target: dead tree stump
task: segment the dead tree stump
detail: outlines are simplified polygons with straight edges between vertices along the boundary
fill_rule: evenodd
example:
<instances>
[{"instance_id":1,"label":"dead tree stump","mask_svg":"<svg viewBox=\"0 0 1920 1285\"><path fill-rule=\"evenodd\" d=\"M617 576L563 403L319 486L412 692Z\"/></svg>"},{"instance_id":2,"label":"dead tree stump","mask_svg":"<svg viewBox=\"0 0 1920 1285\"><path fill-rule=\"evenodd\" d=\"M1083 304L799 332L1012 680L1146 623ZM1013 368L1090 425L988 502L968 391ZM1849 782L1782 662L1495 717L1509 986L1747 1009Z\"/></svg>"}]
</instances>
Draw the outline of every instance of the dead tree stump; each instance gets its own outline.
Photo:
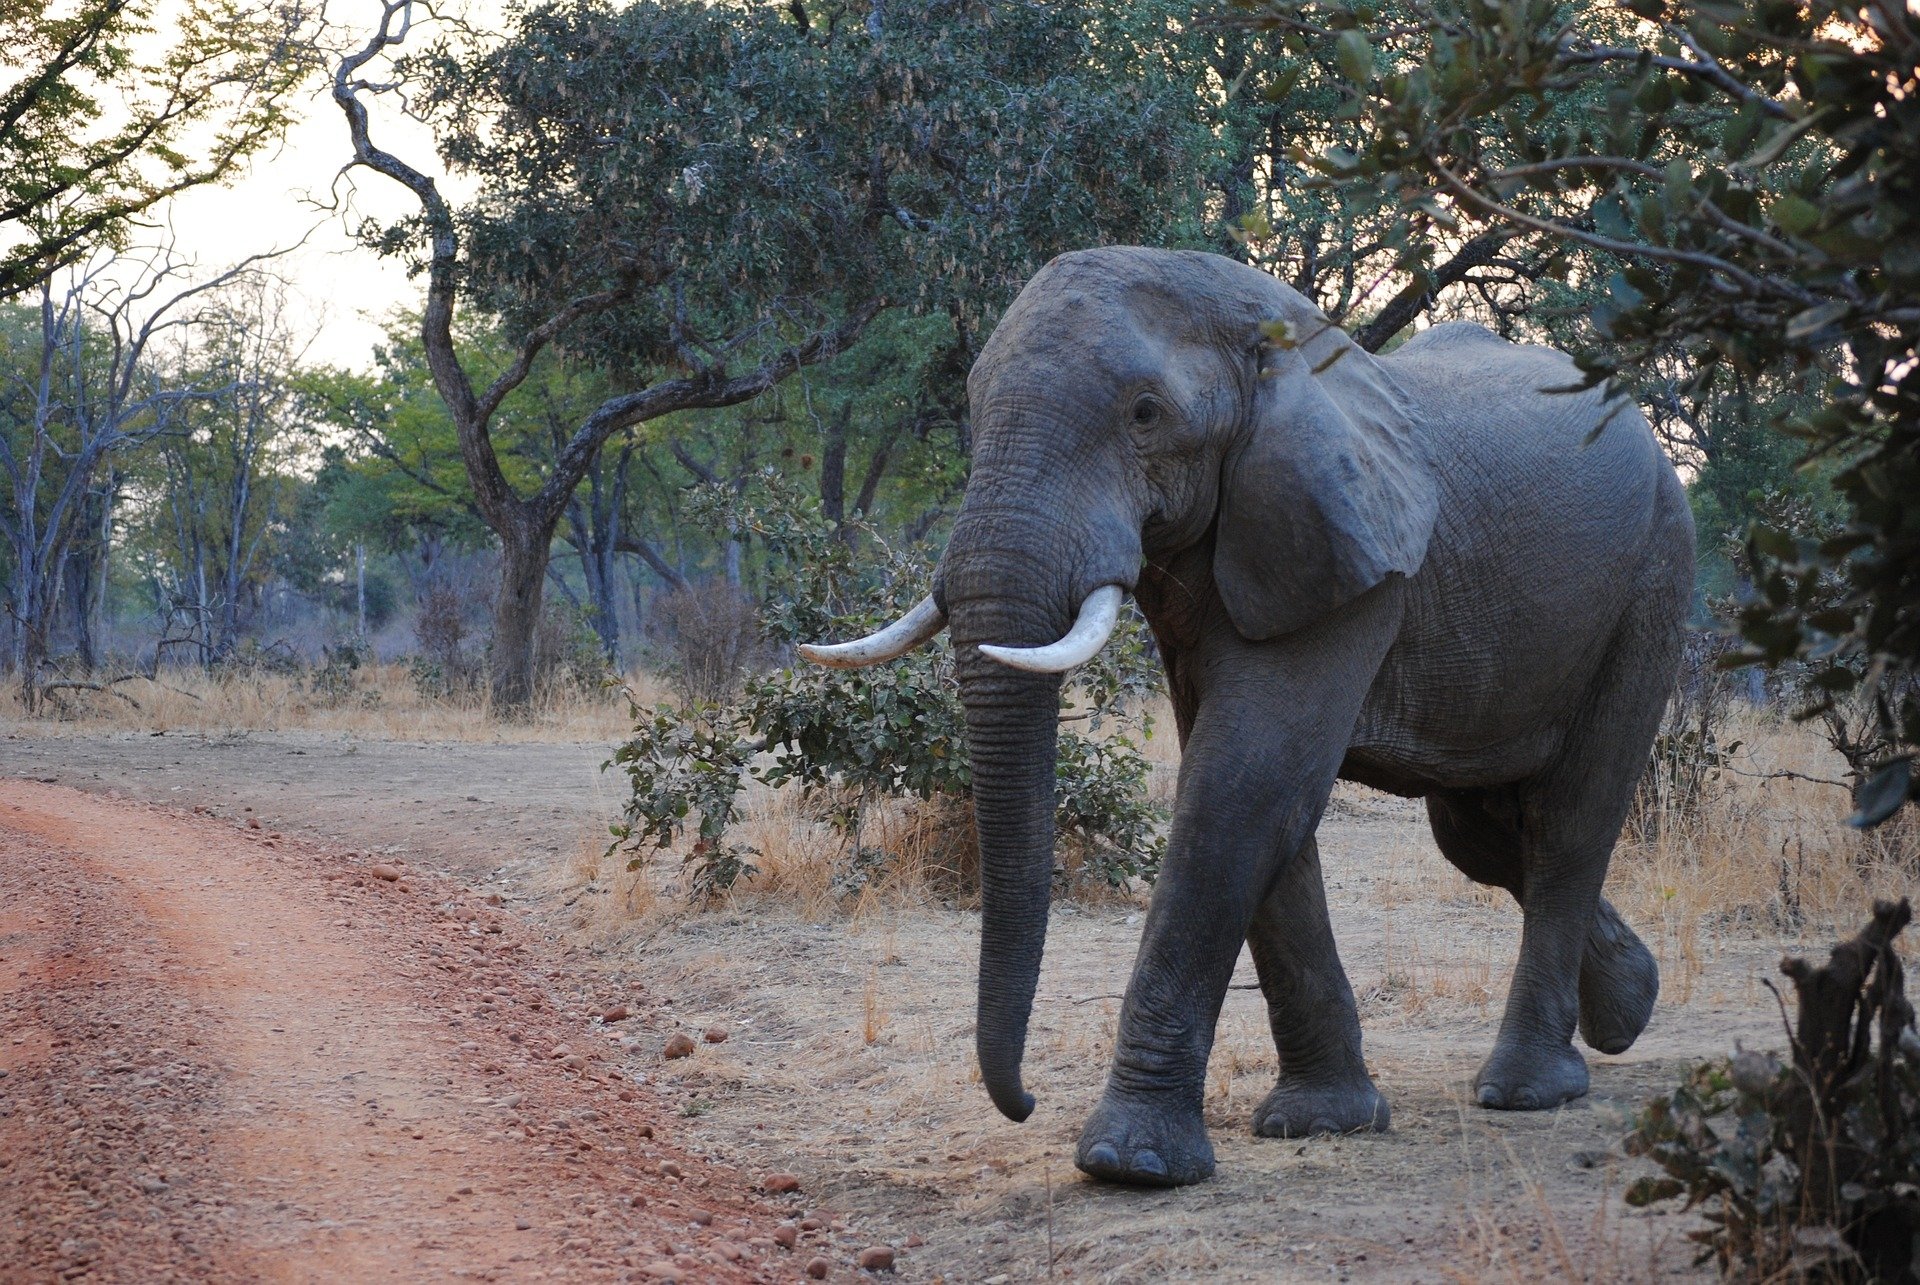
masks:
<instances>
[{"instance_id":1,"label":"dead tree stump","mask_svg":"<svg viewBox=\"0 0 1920 1285\"><path fill-rule=\"evenodd\" d=\"M1854 1268L1876 1281L1916 1282L1915 1238L1920 1235L1920 1195L1913 1182L1920 1156L1919 1040L1914 1031L1915 1012L1904 991L1904 970L1892 942L1913 918L1910 902L1877 902L1868 925L1856 936L1834 947L1826 964L1817 968L1794 956L1784 959L1780 968L1793 981L1797 1002L1793 1055L1797 1074L1784 1105L1790 1154L1802 1174L1801 1226L1837 1228L1857 1261Z\"/></svg>"}]
</instances>

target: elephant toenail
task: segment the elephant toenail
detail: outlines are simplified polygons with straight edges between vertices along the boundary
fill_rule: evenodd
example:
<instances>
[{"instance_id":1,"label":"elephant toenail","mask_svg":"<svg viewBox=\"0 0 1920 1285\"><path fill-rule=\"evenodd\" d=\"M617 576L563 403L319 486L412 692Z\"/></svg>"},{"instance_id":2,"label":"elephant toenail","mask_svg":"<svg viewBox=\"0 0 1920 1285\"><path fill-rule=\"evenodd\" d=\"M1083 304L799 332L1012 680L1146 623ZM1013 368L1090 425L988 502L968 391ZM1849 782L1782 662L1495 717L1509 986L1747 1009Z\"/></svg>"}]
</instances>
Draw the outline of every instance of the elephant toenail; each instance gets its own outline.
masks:
<instances>
[{"instance_id":1,"label":"elephant toenail","mask_svg":"<svg viewBox=\"0 0 1920 1285\"><path fill-rule=\"evenodd\" d=\"M1313 1121L1310 1127L1310 1132L1316 1134L1333 1134L1339 1132L1338 1126L1331 1119L1320 1118Z\"/></svg>"},{"instance_id":2,"label":"elephant toenail","mask_svg":"<svg viewBox=\"0 0 1920 1285\"><path fill-rule=\"evenodd\" d=\"M1485 1085L1480 1088L1478 1094L1478 1101L1481 1106L1491 1108L1498 1108L1501 1104L1501 1096L1497 1088L1491 1085Z\"/></svg>"},{"instance_id":3,"label":"elephant toenail","mask_svg":"<svg viewBox=\"0 0 1920 1285\"><path fill-rule=\"evenodd\" d=\"M1153 1150L1143 1150L1135 1154L1133 1169L1140 1174L1163 1179L1168 1173L1164 1162Z\"/></svg>"},{"instance_id":4,"label":"elephant toenail","mask_svg":"<svg viewBox=\"0 0 1920 1285\"><path fill-rule=\"evenodd\" d=\"M1119 1156L1114 1145L1102 1142L1089 1149L1084 1162L1091 1167L1107 1169L1117 1168L1119 1164Z\"/></svg>"},{"instance_id":5,"label":"elephant toenail","mask_svg":"<svg viewBox=\"0 0 1920 1285\"><path fill-rule=\"evenodd\" d=\"M1522 1110L1533 1110L1538 1109L1538 1099L1533 1091L1525 1087L1516 1091L1513 1097L1512 1104L1515 1109Z\"/></svg>"}]
</instances>

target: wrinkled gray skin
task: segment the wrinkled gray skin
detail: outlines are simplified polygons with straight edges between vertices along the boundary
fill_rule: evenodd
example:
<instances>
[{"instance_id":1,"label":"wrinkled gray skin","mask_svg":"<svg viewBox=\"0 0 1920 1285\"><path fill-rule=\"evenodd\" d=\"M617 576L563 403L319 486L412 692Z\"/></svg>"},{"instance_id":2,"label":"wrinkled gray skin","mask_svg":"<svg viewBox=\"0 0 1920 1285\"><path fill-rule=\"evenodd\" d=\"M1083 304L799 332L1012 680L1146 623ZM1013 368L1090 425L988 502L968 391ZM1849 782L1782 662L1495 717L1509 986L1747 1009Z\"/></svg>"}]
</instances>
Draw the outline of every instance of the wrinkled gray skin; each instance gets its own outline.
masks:
<instances>
[{"instance_id":1,"label":"wrinkled gray skin","mask_svg":"<svg viewBox=\"0 0 1920 1285\"><path fill-rule=\"evenodd\" d=\"M1171 838L1124 1003L1107 1087L1078 1144L1078 1167L1101 1179L1158 1186L1200 1182L1215 1166L1202 1115L1204 1076L1220 1006L1243 941L1252 947L1279 1055L1279 1081L1252 1118L1264 1137L1386 1128L1390 1114L1363 1063L1355 1003L1331 934L1314 834L1336 777L1425 800L1440 850L1471 879L1509 889L1525 914L1520 953L1501 1030L1475 1084L1485 1107L1543 1110L1585 1093L1589 1075L1572 1033L1604 1052L1624 1051L1647 1023L1657 988L1655 961L1600 894L1612 849L1672 680L1692 581L1693 530L1682 486L1639 415L1623 403L1592 445L1583 445L1608 412L1597 393L1544 393L1578 379L1565 355L1508 343L1469 323L1435 326L1382 359L1362 351L1301 296L1266 274L1217 255L1118 248L1065 254L1039 272L1010 307L970 374L974 459L964 505L934 584L957 650L983 859L983 932L976 1041L984 1082L1000 1111L1020 1121L1033 1107L1019 1073L1049 911L1058 678L1015 671L979 654L978 644L1041 645L1062 636L1088 592L1110 583L1133 591L1163 650L1183 753ZM1298 347L1261 347L1260 322L1286 320Z\"/></svg>"}]
</instances>

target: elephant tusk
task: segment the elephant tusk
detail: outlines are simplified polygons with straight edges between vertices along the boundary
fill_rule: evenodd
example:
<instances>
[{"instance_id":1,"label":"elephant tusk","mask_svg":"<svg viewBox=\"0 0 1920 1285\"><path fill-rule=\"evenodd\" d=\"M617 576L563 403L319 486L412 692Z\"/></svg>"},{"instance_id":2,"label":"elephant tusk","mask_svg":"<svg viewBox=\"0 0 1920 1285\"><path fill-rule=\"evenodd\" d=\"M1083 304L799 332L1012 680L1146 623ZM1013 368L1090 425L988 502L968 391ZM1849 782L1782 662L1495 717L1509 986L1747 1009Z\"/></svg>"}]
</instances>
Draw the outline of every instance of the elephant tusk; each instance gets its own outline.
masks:
<instances>
[{"instance_id":1,"label":"elephant tusk","mask_svg":"<svg viewBox=\"0 0 1920 1285\"><path fill-rule=\"evenodd\" d=\"M1010 667L1037 673L1060 673L1086 662L1098 653L1108 640L1116 625L1124 590L1116 585L1108 585L1092 591L1083 602L1074 625L1064 637L1048 646L1018 647L984 644L978 648L983 655Z\"/></svg>"},{"instance_id":2,"label":"elephant tusk","mask_svg":"<svg viewBox=\"0 0 1920 1285\"><path fill-rule=\"evenodd\" d=\"M929 594L894 623L869 636L841 644L802 644L797 649L800 655L810 661L831 668L854 668L867 666L894 659L911 651L935 637L947 625L945 616Z\"/></svg>"}]
</instances>

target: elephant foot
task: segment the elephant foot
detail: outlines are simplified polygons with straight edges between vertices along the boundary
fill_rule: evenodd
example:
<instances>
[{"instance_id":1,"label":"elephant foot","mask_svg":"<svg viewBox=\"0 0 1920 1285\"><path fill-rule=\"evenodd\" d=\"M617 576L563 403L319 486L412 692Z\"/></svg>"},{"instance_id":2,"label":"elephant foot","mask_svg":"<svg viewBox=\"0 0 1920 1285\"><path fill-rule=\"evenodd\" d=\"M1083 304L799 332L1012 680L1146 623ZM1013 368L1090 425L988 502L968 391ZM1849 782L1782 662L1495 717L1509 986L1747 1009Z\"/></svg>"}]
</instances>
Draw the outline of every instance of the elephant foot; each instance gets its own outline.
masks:
<instances>
[{"instance_id":1,"label":"elephant foot","mask_svg":"<svg viewBox=\"0 0 1920 1285\"><path fill-rule=\"evenodd\" d=\"M1103 1181L1142 1186L1169 1187L1195 1184L1213 1175L1215 1158L1198 1104L1178 1108L1171 1103L1152 1099L1116 1097L1110 1090L1085 1125L1076 1152L1076 1166L1090 1176Z\"/></svg>"},{"instance_id":2,"label":"elephant foot","mask_svg":"<svg viewBox=\"0 0 1920 1285\"><path fill-rule=\"evenodd\" d=\"M1358 1082L1331 1084L1289 1078L1283 1074L1275 1087L1253 1113L1253 1131L1256 1136L1275 1138L1297 1138L1323 1134L1343 1134L1369 1131L1384 1132L1389 1128L1391 1111L1386 1100L1364 1075Z\"/></svg>"},{"instance_id":3,"label":"elephant foot","mask_svg":"<svg viewBox=\"0 0 1920 1285\"><path fill-rule=\"evenodd\" d=\"M1476 1098L1481 1106L1501 1110L1547 1110L1588 1093L1589 1077L1584 1059L1567 1041L1548 1045L1501 1039L1475 1079Z\"/></svg>"},{"instance_id":4,"label":"elephant foot","mask_svg":"<svg viewBox=\"0 0 1920 1285\"><path fill-rule=\"evenodd\" d=\"M1579 980L1579 1031L1585 1043L1601 1053L1614 1054L1626 1051L1648 1024L1659 990L1658 966L1648 949L1608 902L1603 900L1586 942Z\"/></svg>"}]
</instances>

